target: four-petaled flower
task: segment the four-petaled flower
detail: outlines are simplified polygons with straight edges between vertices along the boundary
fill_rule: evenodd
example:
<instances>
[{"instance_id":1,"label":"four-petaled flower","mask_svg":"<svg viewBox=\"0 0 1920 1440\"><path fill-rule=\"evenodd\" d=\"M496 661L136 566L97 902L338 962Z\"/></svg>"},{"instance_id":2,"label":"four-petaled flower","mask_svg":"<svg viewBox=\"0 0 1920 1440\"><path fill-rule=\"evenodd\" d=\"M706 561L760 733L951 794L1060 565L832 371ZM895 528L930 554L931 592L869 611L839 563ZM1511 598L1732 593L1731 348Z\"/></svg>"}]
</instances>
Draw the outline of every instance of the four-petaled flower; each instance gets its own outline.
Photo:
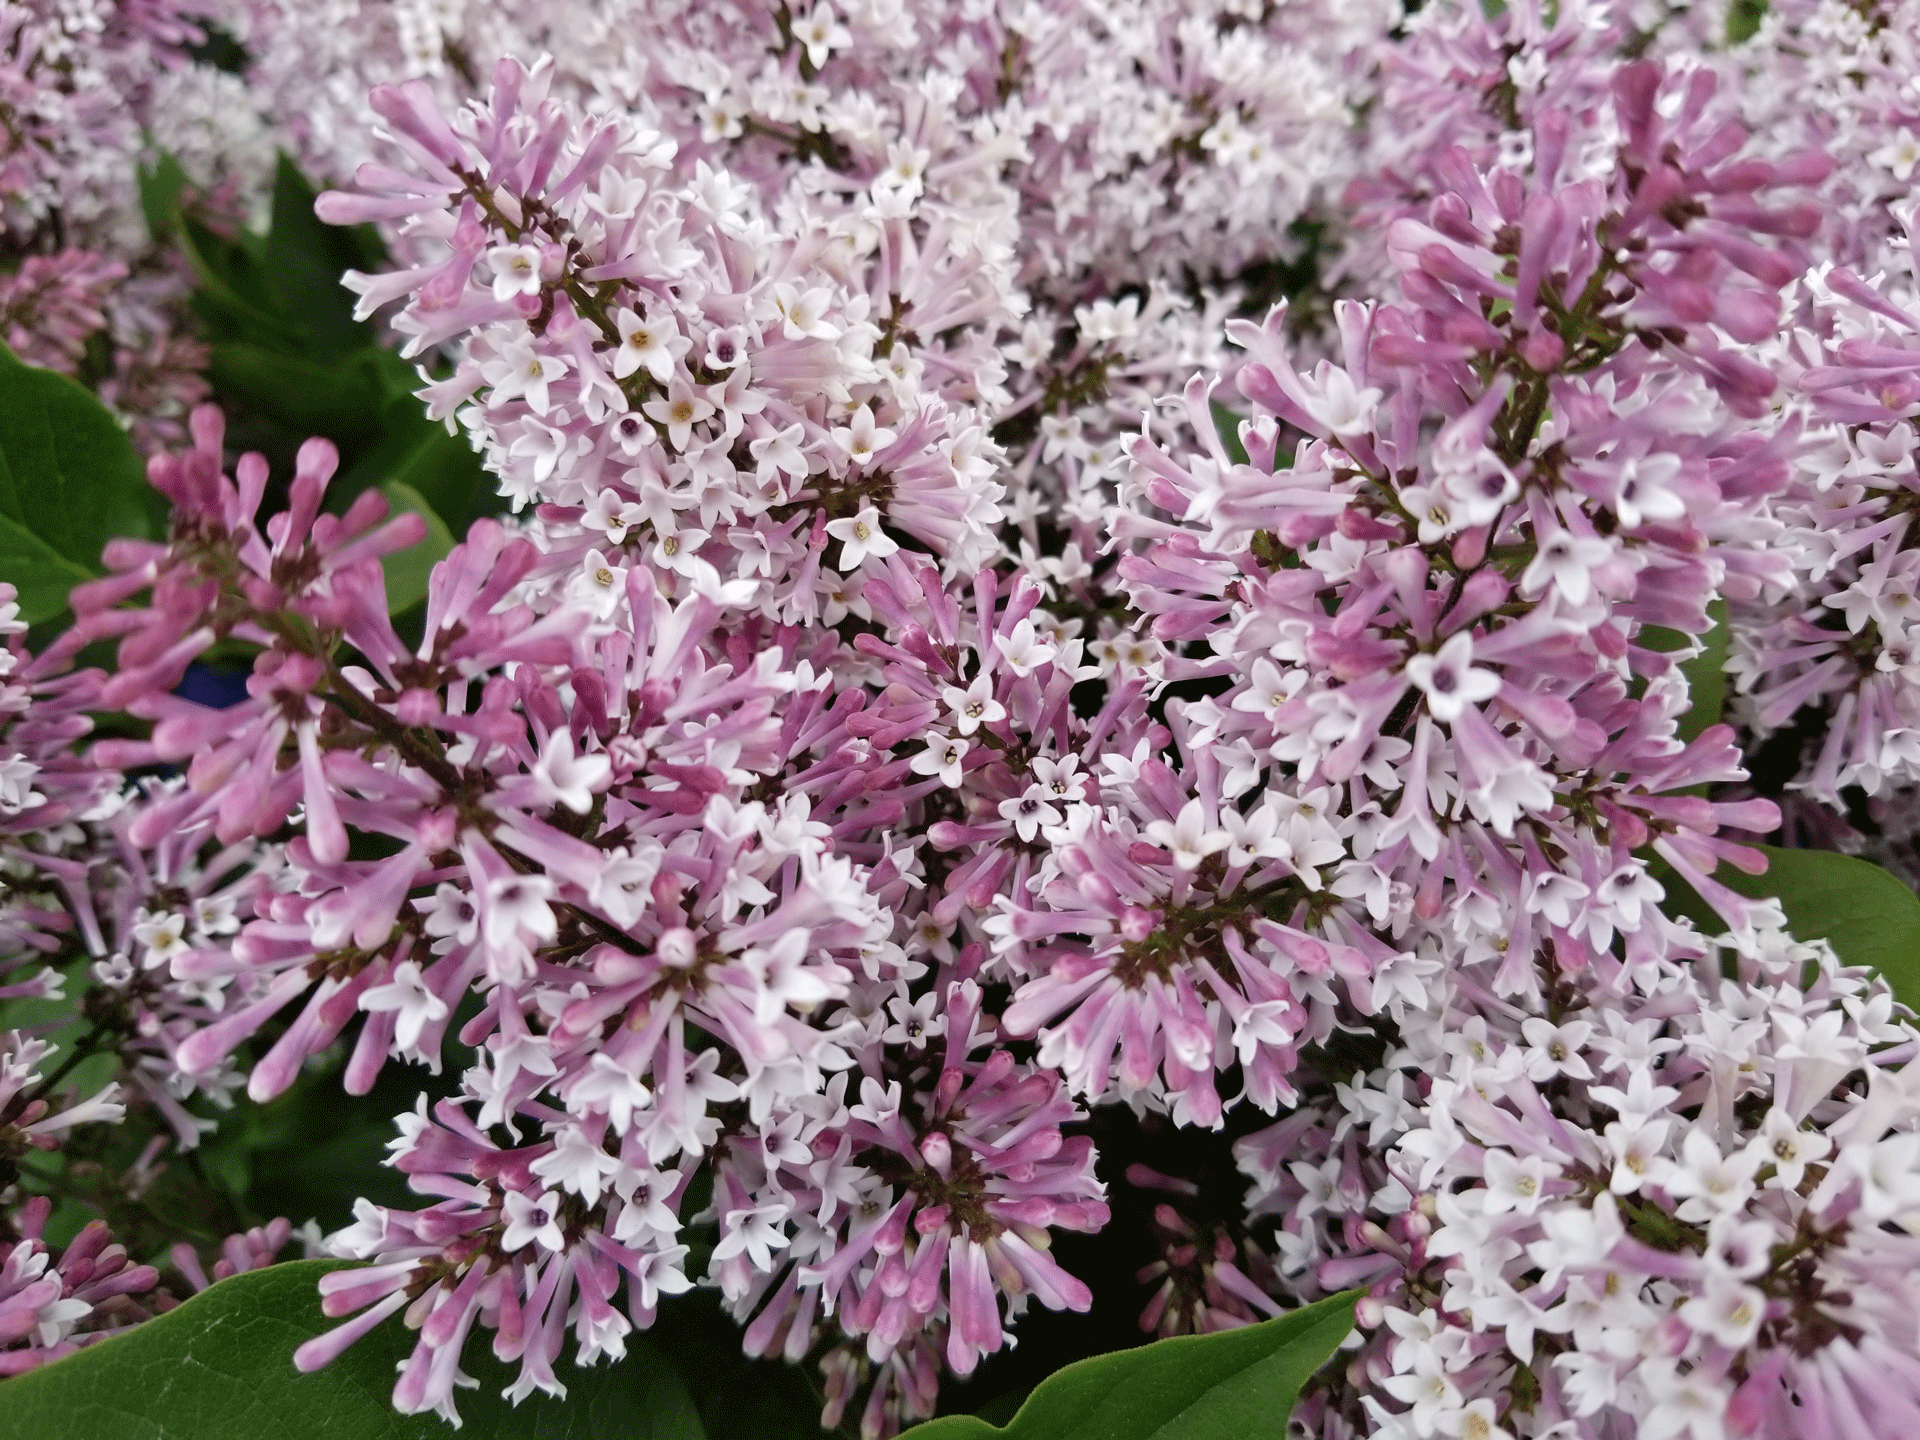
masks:
<instances>
[{"instance_id":1,"label":"four-petaled flower","mask_svg":"<svg viewBox=\"0 0 1920 1440\"><path fill-rule=\"evenodd\" d=\"M885 533L878 510L870 504L862 507L856 515L831 521L826 526L827 533L843 542L837 567L844 572L855 570L870 556L883 559L898 552L899 544Z\"/></svg>"},{"instance_id":2,"label":"four-petaled flower","mask_svg":"<svg viewBox=\"0 0 1920 1440\"><path fill-rule=\"evenodd\" d=\"M1474 644L1471 634L1463 630L1450 637L1435 653L1417 653L1406 660L1405 671L1408 680L1424 693L1428 711L1435 719L1447 722L1458 720L1466 708L1491 699L1500 691L1501 681L1498 673L1473 667Z\"/></svg>"}]
</instances>

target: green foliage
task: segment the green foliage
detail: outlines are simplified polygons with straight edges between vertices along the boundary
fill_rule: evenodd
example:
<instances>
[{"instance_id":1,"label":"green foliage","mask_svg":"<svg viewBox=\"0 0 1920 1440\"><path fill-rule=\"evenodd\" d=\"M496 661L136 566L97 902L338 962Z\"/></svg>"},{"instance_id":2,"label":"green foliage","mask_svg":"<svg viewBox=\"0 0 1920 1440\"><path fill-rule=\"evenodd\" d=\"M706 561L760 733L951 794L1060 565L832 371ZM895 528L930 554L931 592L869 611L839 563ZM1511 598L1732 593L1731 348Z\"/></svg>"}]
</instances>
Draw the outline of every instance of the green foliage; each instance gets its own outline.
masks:
<instances>
[{"instance_id":1,"label":"green foliage","mask_svg":"<svg viewBox=\"0 0 1920 1440\"><path fill-rule=\"evenodd\" d=\"M419 513L426 520L428 534L425 539L406 550L385 557L382 563L389 608L395 612L404 611L425 598L432 568L452 551L455 542L444 521L413 487L399 480L390 480L380 487L395 515L405 512Z\"/></svg>"},{"instance_id":2,"label":"green foliage","mask_svg":"<svg viewBox=\"0 0 1920 1440\"><path fill-rule=\"evenodd\" d=\"M1778 898L1792 933L1801 940L1826 939L1845 964L1871 967L1882 975L1904 1003L1920 1008L1920 899L1894 875L1867 860L1828 851L1761 846L1769 861L1767 872L1753 877L1723 865L1715 878L1744 896Z\"/></svg>"},{"instance_id":3,"label":"green foliage","mask_svg":"<svg viewBox=\"0 0 1920 1440\"><path fill-rule=\"evenodd\" d=\"M142 162L137 169L137 185L142 212L150 234L157 242L172 241L178 226L178 213L182 196L190 184L186 173L173 156L162 153L151 167Z\"/></svg>"},{"instance_id":4,"label":"green foliage","mask_svg":"<svg viewBox=\"0 0 1920 1440\"><path fill-rule=\"evenodd\" d=\"M0 513L0 579L15 585L21 614L26 623L37 624L57 615L66 608L68 590L94 573L61 555L31 531L4 513ZM0 475L0 484L5 484L6 476Z\"/></svg>"},{"instance_id":5,"label":"green foliage","mask_svg":"<svg viewBox=\"0 0 1920 1440\"><path fill-rule=\"evenodd\" d=\"M1713 627L1699 638L1704 648L1679 666L1687 679L1693 705L1677 721L1678 738L1689 743L1708 727L1721 721L1725 706L1728 624L1725 600L1716 598L1707 607ZM1637 641L1644 649L1670 654L1690 646L1696 638L1660 625L1643 625Z\"/></svg>"},{"instance_id":6,"label":"green foliage","mask_svg":"<svg viewBox=\"0 0 1920 1440\"><path fill-rule=\"evenodd\" d=\"M323 224L313 212L317 191L284 154L277 166L271 205L270 228L261 247L269 285L279 313L294 318L310 343L308 352L331 360L376 343L371 325L353 318L353 296L340 282L347 270L372 270L389 260L383 243L371 226L333 227Z\"/></svg>"},{"instance_id":7,"label":"green foliage","mask_svg":"<svg viewBox=\"0 0 1920 1440\"><path fill-rule=\"evenodd\" d=\"M901 1440L1170 1440L1283 1440L1292 1407L1306 1381L1326 1362L1351 1330L1357 1292L1346 1292L1255 1326L1203 1336L1181 1337L1072 1364L1040 1384L1004 1429L973 1415L943 1417L908 1430Z\"/></svg>"},{"instance_id":8,"label":"green foliage","mask_svg":"<svg viewBox=\"0 0 1920 1440\"><path fill-rule=\"evenodd\" d=\"M1708 606L1714 627L1703 637L1704 647L1700 653L1681 665L1688 681L1693 707L1678 720L1677 727L1680 739L1690 742L1707 728L1720 722L1724 710L1726 691L1726 664L1728 653L1728 619L1725 599L1716 599Z\"/></svg>"},{"instance_id":9,"label":"green foliage","mask_svg":"<svg viewBox=\"0 0 1920 1440\"><path fill-rule=\"evenodd\" d=\"M231 32L204 19L197 19L197 25L202 35L201 42L188 46L187 53L196 61L234 75L244 75L249 59L247 52Z\"/></svg>"},{"instance_id":10,"label":"green foliage","mask_svg":"<svg viewBox=\"0 0 1920 1440\"><path fill-rule=\"evenodd\" d=\"M145 479L143 468L121 426L87 390L63 374L27 366L0 346L0 578L17 586L23 618L34 624L64 612L70 586L100 572L101 551L116 536L154 537L164 532L164 507Z\"/></svg>"},{"instance_id":11,"label":"green foliage","mask_svg":"<svg viewBox=\"0 0 1920 1440\"><path fill-rule=\"evenodd\" d=\"M322 1317L315 1288L318 1277L340 1262L304 1260L225 1280L162 1317L5 1384L0 1414L0 1440L346 1440L442 1440L453 1433L437 1415L401 1416L390 1408L396 1366L412 1349L414 1333L391 1320L320 1372L302 1376L291 1363L294 1348L337 1323ZM499 1395L515 1375L476 1342L463 1356L463 1368L479 1379L479 1388L457 1392L466 1440L706 1440L698 1415L683 1385L642 1336L635 1336L624 1361L583 1369L561 1364L559 1375L570 1391L564 1402L536 1394L515 1409Z\"/></svg>"},{"instance_id":12,"label":"green foliage","mask_svg":"<svg viewBox=\"0 0 1920 1440\"><path fill-rule=\"evenodd\" d=\"M1723 862L1712 878L1748 899L1777 898L1791 933L1800 940L1826 939L1844 964L1869 967L1883 976L1903 1003L1920 1009L1920 899L1898 878L1869 861L1829 851L1783 848L1765 844L1753 847L1765 853L1769 865L1764 873L1752 876ZM1649 869L1667 892L1662 907L1670 916L1690 918L1707 934L1724 932L1726 923L1666 862L1649 855Z\"/></svg>"},{"instance_id":13,"label":"green foliage","mask_svg":"<svg viewBox=\"0 0 1920 1440\"><path fill-rule=\"evenodd\" d=\"M1732 0L1727 12L1726 27L1726 39L1728 44L1738 44L1752 37L1757 31L1769 8L1768 0Z\"/></svg>"},{"instance_id":14,"label":"green foliage","mask_svg":"<svg viewBox=\"0 0 1920 1440\"><path fill-rule=\"evenodd\" d=\"M1242 417L1230 408L1216 400L1210 400L1210 404L1213 421L1229 459L1235 464L1244 465L1249 463L1249 456L1239 436L1238 427Z\"/></svg>"},{"instance_id":15,"label":"green foliage","mask_svg":"<svg viewBox=\"0 0 1920 1440\"><path fill-rule=\"evenodd\" d=\"M691 1391L709 1440L828 1440L838 1432L824 1432L819 1424L824 1400L813 1370L781 1360L750 1357L741 1352L741 1327L722 1307L716 1290L702 1288L663 1301L659 1321L646 1337L674 1368ZM857 1413L844 1431L857 1428ZM689 1273L701 1267L689 1261Z\"/></svg>"}]
</instances>

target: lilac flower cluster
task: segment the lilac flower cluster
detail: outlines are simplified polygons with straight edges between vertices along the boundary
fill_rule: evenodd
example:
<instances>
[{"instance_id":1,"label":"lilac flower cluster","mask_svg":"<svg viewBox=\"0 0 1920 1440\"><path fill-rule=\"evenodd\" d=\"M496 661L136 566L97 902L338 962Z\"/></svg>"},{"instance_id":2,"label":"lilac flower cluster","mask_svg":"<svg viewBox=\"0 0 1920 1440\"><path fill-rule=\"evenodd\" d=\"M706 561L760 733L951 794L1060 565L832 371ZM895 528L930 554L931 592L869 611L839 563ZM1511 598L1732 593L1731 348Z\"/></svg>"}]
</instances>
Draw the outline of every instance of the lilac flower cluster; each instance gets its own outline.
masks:
<instances>
[{"instance_id":1,"label":"lilac flower cluster","mask_svg":"<svg viewBox=\"0 0 1920 1440\"><path fill-rule=\"evenodd\" d=\"M143 206L141 174L165 157L182 166L198 211L224 217L259 205L272 160L272 145L240 78L194 59L211 7L194 0L10 0L0 7L0 250L0 339L23 361L85 377L147 451L183 441L185 411L206 396L207 348L190 334L183 314L188 267L183 256L156 254Z\"/></svg>"},{"instance_id":2,"label":"lilac flower cluster","mask_svg":"<svg viewBox=\"0 0 1920 1440\"><path fill-rule=\"evenodd\" d=\"M449 109L484 92L495 56L550 54L550 93L592 111L616 104L672 141L683 177L704 163L757 197L751 208L782 236L813 229L866 255L883 231L887 257L869 272L870 323L882 326L873 360L914 367L913 383L979 406L1006 452L1007 510L1027 569L1093 557L1105 541L1100 516L1125 468L1121 445L1141 413L1197 369L1222 368L1221 322L1239 295L1271 289L1271 271L1301 258L1306 228L1323 223L1356 158L1353 117L1368 95L1372 48L1393 24L1392 8L1374 3L1073 8L873 4L847 7L647 3L559 11L550 5L368 9L317 38L296 7L250 4L233 24L254 50L253 81L295 125L301 155L314 170L343 179L378 148L364 90L368 80L401 84ZM980 314L927 293L928 271L971 255ZM917 359L918 349L960 321L966 348ZM316 64L316 42L336 58Z\"/></svg>"},{"instance_id":3,"label":"lilac flower cluster","mask_svg":"<svg viewBox=\"0 0 1920 1440\"><path fill-rule=\"evenodd\" d=\"M1319 1432L1393 1436L1597 1434L1622 1424L1662 1437L1900 1434L1919 1394L1912 1323L1913 1208L1920 1191L1905 1070L1917 1038L1882 984L1766 927L1749 941L1718 945L1677 931L1666 954L1609 981L1593 970L1567 979L1545 1014L1497 1001L1468 968L1398 1016L1404 1040L1311 1107L1236 1145L1288 1287L1300 1295L1370 1283L1358 1316L1366 1341L1320 1398Z\"/></svg>"},{"instance_id":4,"label":"lilac flower cluster","mask_svg":"<svg viewBox=\"0 0 1920 1440\"><path fill-rule=\"evenodd\" d=\"M221 1010L234 965L227 953L243 912L275 873L271 853L251 843L214 852L192 831L139 845L127 828L165 784L126 785L123 775L80 754L75 746L92 732L104 675L96 669L72 670L72 644L28 652L11 584L0 589L0 867L0 1003L63 1002L74 984L73 1011L90 1022L80 1035L51 1040L57 1022L0 1030L0 1376L20 1373L107 1337L176 1303L177 1293L154 1265L136 1263L101 1220L90 1221L62 1248L44 1239L53 1206L45 1193L24 1194L17 1182L57 1173L60 1151L78 1137L123 1125L134 1107L158 1128L132 1167L114 1183L120 1194L137 1199L165 1170L164 1153L195 1148L214 1123L187 1108L196 1095L227 1105L236 1074L186 1076L172 1062L172 1048ZM270 1262L288 1242L292 1229L284 1220L228 1240L214 1271L223 1275ZM76 1069L91 1058L111 1056L113 1077L96 1086L75 1089ZM176 1246L171 1265L195 1289L208 1283L191 1245Z\"/></svg>"},{"instance_id":5,"label":"lilac flower cluster","mask_svg":"<svg viewBox=\"0 0 1920 1440\"><path fill-rule=\"evenodd\" d=\"M1920 823L1920 538L1914 535L1920 269L1908 152L1920 121L1903 8L1786 4L1742 45L1707 46L1719 23L1653 6L1112 5L409 7L352 16L320 37L271 0L216 12L248 48L250 88L311 161L351 182L320 197L324 221L382 225L399 263L345 282L420 370L425 413L471 441L510 502L434 566L417 635L390 616L385 565L427 532L373 489L330 503L337 453L311 440L283 487L207 407L149 474L173 510L165 541L115 541L64 638L32 657L0 592L0 998L81 996L118 1071L97 1094L62 1091L43 1035L16 1030L0 1050L0 1162L136 1110L161 1124L151 1156L199 1144L212 1105L282 1096L323 1056L363 1095L392 1063L462 1072L400 1119L388 1159L420 1206L359 1205L300 1367L318 1368L395 1315L416 1335L393 1403L454 1420L470 1344L518 1369L508 1395L564 1394L568 1365L609 1361L694 1284L716 1288L751 1352L821 1367L828 1423L890 1436L1008 1345L1025 1310L1093 1305L1055 1241L1111 1222L1101 1126L1216 1136L1250 1188L1224 1203L1168 1154L1124 1169L1149 1214L1141 1328L1161 1335L1231 1328L1357 1286L1359 1332L1295 1417L1317 1437L1893 1436L1920 1416L1912 1243L1920 1230L1919 1032L1885 985L1715 878L1783 824L1861 848L1841 816L1872 815L1889 850ZM88 1230L54 1263L31 1206L0 1240L0 1366L26 1366L134 1318L158 1279ZM0 306L36 359L72 361L119 280L114 260L66 253L7 277ZM219 648L251 659L244 700L217 711L179 693L188 666ZM1328 285L1267 304L1313 224L1334 223ZM227 1243L215 1275L264 1264L290 1237L284 1224ZM1718 645L1734 692L1723 723L1690 679ZM1759 794L1751 757L1786 736L1791 789ZM112 674L69 667L100 642L118 647ZM87 744L98 711L133 723Z\"/></svg>"}]
</instances>

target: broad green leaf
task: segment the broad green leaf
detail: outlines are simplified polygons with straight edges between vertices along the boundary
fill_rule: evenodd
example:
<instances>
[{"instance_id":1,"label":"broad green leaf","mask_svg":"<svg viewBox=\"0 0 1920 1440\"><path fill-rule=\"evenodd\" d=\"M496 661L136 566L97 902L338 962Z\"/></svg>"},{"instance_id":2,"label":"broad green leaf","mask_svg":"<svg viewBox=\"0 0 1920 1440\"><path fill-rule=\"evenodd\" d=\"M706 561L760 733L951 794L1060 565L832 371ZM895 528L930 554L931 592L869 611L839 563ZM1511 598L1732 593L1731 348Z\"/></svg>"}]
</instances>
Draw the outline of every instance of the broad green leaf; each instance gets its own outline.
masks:
<instances>
[{"instance_id":1,"label":"broad green leaf","mask_svg":"<svg viewBox=\"0 0 1920 1440\"><path fill-rule=\"evenodd\" d=\"M1760 845L1769 862L1767 872L1754 877L1723 864L1713 878L1739 893L1752 898L1778 897L1791 932L1801 940L1827 939L1844 964L1871 967L1884 976L1902 1002L1920 1008L1920 900L1905 884L1882 867L1865 860L1835 852Z\"/></svg>"},{"instance_id":2,"label":"broad green leaf","mask_svg":"<svg viewBox=\"0 0 1920 1440\"><path fill-rule=\"evenodd\" d=\"M61 614L68 607L68 593L75 584L92 577L94 573L59 554L19 523L0 514L0 579L16 586L21 617L31 625Z\"/></svg>"},{"instance_id":3,"label":"broad green leaf","mask_svg":"<svg viewBox=\"0 0 1920 1440\"><path fill-rule=\"evenodd\" d=\"M662 1303L660 1319L647 1336L691 1391L710 1440L834 1440L857 1431L857 1414L839 1431L824 1434L820 1423L824 1397L814 1368L774 1359L752 1357L742 1353L740 1324L723 1307L717 1290L698 1287ZM689 1274L705 1268L705 1260L696 1254L685 1264ZM688 1196L687 1209L699 1200L700 1177Z\"/></svg>"},{"instance_id":4,"label":"broad green leaf","mask_svg":"<svg viewBox=\"0 0 1920 1440\"><path fill-rule=\"evenodd\" d=\"M1707 605L1711 627L1699 638L1661 625L1642 625L1635 640L1642 649L1668 654L1689 648L1698 638L1703 648L1690 659L1680 662L1680 667L1688 682L1692 704L1677 722L1677 733L1683 741L1690 742L1708 727L1719 722L1725 705L1728 632L1725 601L1717 598ZM1636 675L1630 689L1636 698L1645 691L1645 676Z\"/></svg>"},{"instance_id":5,"label":"broad green leaf","mask_svg":"<svg viewBox=\"0 0 1920 1440\"><path fill-rule=\"evenodd\" d=\"M461 436L449 435L435 423L417 443L392 477L418 491L446 521L457 537L463 536L475 518L502 513L509 501L500 493L498 478L483 467L482 459ZM418 407L419 402L410 398L401 403Z\"/></svg>"},{"instance_id":6,"label":"broad green leaf","mask_svg":"<svg viewBox=\"0 0 1920 1440\"><path fill-rule=\"evenodd\" d=\"M237 399L250 410L281 425L298 437L316 434L330 438L344 450L369 443L378 437L383 396L375 368L358 356L345 361L323 361L294 355L276 347L241 340L215 344L208 375L223 398Z\"/></svg>"},{"instance_id":7,"label":"broad green leaf","mask_svg":"<svg viewBox=\"0 0 1920 1440\"><path fill-rule=\"evenodd\" d=\"M396 1366L411 1350L414 1334L391 1320L320 1372L302 1376L291 1363L297 1345L335 1324L320 1314L315 1281L340 1262L302 1260L225 1280L165 1315L48 1366L0 1383L0 1440L403 1440L444 1440L454 1433L437 1415L400 1416L389 1406ZM624 1361L581 1369L562 1361L557 1373L570 1392L563 1402L536 1394L515 1409L499 1396L515 1371L494 1361L478 1338L468 1344L461 1367L480 1381L478 1389L458 1391L462 1440L705 1440L697 1414L683 1386L643 1337L634 1336Z\"/></svg>"},{"instance_id":8,"label":"broad green leaf","mask_svg":"<svg viewBox=\"0 0 1920 1440\"><path fill-rule=\"evenodd\" d=\"M189 214L180 215L180 242L200 281L191 305L215 341L264 344L290 354L300 354L303 338L296 327L280 313L264 261L265 239L246 231L234 240L220 236Z\"/></svg>"},{"instance_id":9,"label":"broad green leaf","mask_svg":"<svg viewBox=\"0 0 1920 1440\"><path fill-rule=\"evenodd\" d=\"M244 76L249 63L248 53L232 33L221 26L196 17L196 24L203 37L200 43L187 46L187 54L197 62L237 76Z\"/></svg>"},{"instance_id":10,"label":"broad green leaf","mask_svg":"<svg viewBox=\"0 0 1920 1440\"><path fill-rule=\"evenodd\" d=\"M479 516L499 513L506 504L470 445L424 416L416 367L376 342L374 328L353 319L354 296L339 282L346 269L379 270L388 261L385 247L373 227L327 227L313 213L315 188L284 155L277 166L268 233L224 238L188 216L178 221L181 241L200 278L192 304L214 344L208 375L228 416L230 444L264 451L282 469L308 436L324 436L338 447L342 464L328 489L327 508L339 513L363 490L396 481L409 487L458 535ZM156 206L165 199L164 160L150 178Z\"/></svg>"},{"instance_id":11,"label":"broad green leaf","mask_svg":"<svg viewBox=\"0 0 1920 1440\"><path fill-rule=\"evenodd\" d=\"M370 227L340 228L325 225L314 215L315 189L285 154L279 157L272 196L270 228L265 241L265 263L269 287L281 316L309 340L311 354L332 359L373 342L371 327L353 319L354 296L340 282L345 270L374 268L384 257L384 249Z\"/></svg>"},{"instance_id":12,"label":"broad green leaf","mask_svg":"<svg viewBox=\"0 0 1920 1440\"><path fill-rule=\"evenodd\" d=\"M389 609L395 613L405 610L425 597L433 567L453 549L454 541L444 521L411 486L395 479L380 486L394 514L409 511L422 515L427 525L427 537L408 549L388 555L382 559Z\"/></svg>"},{"instance_id":13,"label":"broad green leaf","mask_svg":"<svg viewBox=\"0 0 1920 1440\"><path fill-rule=\"evenodd\" d=\"M1003 1429L973 1415L945 1416L906 1431L903 1440L1166 1440L1284 1440L1289 1415L1304 1383L1326 1362L1351 1330L1357 1291L1349 1291L1254 1326L1203 1336L1181 1337L1074 1363L1040 1384Z\"/></svg>"},{"instance_id":14,"label":"broad green leaf","mask_svg":"<svg viewBox=\"0 0 1920 1440\"><path fill-rule=\"evenodd\" d=\"M364 488L395 479L413 488L446 523L458 539L476 518L501 512L508 502L499 493L497 477L488 472L464 435L449 435L439 422L426 420L421 402L410 392L421 383L409 368L400 384L392 386L393 376L379 376L381 383L395 389L379 412L379 436L344 467L329 489L330 506L341 504Z\"/></svg>"},{"instance_id":15,"label":"broad green leaf","mask_svg":"<svg viewBox=\"0 0 1920 1440\"><path fill-rule=\"evenodd\" d=\"M0 519L10 523L0 535L0 577L34 593L33 608L43 617L65 609L64 587L99 572L101 553L107 541L121 535L150 537L162 532L165 505L145 480L144 469L122 427L91 393L63 374L27 366L0 346Z\"/></svg>"}]
</instances>

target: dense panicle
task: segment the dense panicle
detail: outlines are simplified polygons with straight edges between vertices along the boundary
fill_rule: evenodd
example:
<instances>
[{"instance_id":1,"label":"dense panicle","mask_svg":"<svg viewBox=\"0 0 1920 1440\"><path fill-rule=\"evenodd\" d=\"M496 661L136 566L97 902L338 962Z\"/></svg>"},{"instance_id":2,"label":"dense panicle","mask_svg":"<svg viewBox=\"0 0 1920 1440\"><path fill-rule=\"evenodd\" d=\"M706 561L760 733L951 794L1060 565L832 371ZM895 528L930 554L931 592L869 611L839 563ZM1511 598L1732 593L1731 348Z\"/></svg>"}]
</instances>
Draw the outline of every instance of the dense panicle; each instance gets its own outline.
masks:
<instances>
[{"instance_id":1,"label":"dense panicle","mask_svg":"<svg viewBox=\"0 0 1920 1440\"><path fill-rule=\"evenodd\" d=\"M1911 1011L1755 891L1769 837L1871 852L1920 881L1920 538L1914 532L1920 333L1912 6L1785 2L1731 41L1717 6L1253 4L404 5L316 24L282 0L6 11L0 192L21 259L0 280L3 337L25 360L80 376L129 420L170 514L163 536L114 540L58 637L32 636L0 585L0 1001L69 1003L89 1023L64 1054L37 1021L0 1034L0 1374L40 1365L278 1254L295 1235L284 1220L145 1266L97 1224L54 1246L34 1167L79 1135L144 1123L151 1143L113 1185L136 1197L241 1094L264 1104L331 1071L354 1096L428 1072L386 1158L414 1196L305 1243L360 1262L320 1283L330 1328L293 1357L313 1371L397 1315L413 1335L392 1402L458 1424L463 1357L489 1347L517 1402L608 1361L696 1284L715 1289L749 1352L819 1367L827 1422L879 1440L937 1411L943 1380L992 1370L1030 1308L1086 1312L1101 1283L1078 1236L1136 1224L1141 1330L1205 1334L1358 1287L1357 1333L1294 1417L1317 1440L1906 1436L1920 1413L1920 1120ZM319 221L377 227L392 261L345 275L361 322L417 367L421 411L472 446L499 493L395 616L396 575L434 527L345 444L236 455L251 419L208 407L161 236L126 238L145 143L173 154L198 245L239 230L277 143L325 177ZM244 668L243 694L216 708L190 682L215 660Z\"/></svg>"}]
</instances>

